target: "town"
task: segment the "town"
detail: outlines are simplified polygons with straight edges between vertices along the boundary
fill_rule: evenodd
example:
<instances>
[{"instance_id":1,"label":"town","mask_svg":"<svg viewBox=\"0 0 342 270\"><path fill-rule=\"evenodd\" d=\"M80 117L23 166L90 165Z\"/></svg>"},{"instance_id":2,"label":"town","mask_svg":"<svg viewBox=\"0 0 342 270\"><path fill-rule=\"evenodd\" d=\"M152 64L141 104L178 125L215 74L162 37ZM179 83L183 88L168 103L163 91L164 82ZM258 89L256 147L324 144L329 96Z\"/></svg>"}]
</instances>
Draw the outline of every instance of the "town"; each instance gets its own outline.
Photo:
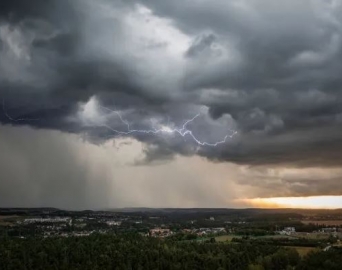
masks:
<instances>
[{"instance_id":1,"label":"town","mask_svg":"<svg viewBox=\"0 0 342 270\"><path fill-rule=\"evenodd\" d=\"M160 238L171 237L198 240L210 238L223 239L236 239L245 237L256 238L267 237L271 239L288 239L292 240L309 239L322 243L328 239L338 244L342 238L342 213L338 211L326 213L318 212L314 215L299 211L280 211L256 210L252 211L215 209L190 210L152 209L138 209L114 211L66 211L55 209L1 209L0 214L0 232L9 236L23 238L32 236L51 237L74 237L88 236L96 233L100 234L134 232L147 237L156 237Z\"/></svg>"},{"instance_id":2,"label":"town","mask_svg":"<svg viewBox=\"0 0 342 270\"><path fill-rule=\"evenodd\" d=\"M27 269L25 265L31 264L35 261L40 265L62 267L67 262L69 266L74 264L77 270L78 258L82 258L82 265L88 265L88 269L99 264L98 258L105 258L103 262L121 264L113 269L168 269L172 262L179 266L174 269L194 269L197 260L202 261L204 269L215 269L212 265L226 265L227 269L302 269L300 265L315 265L315 267L327 257L337 265L342 252L342 210L254 209L150 209L146 208L118 209L103 211L67 211L50 208L36 209L2 208L0 212L0 262L9 269ZM130 249L130 262L124 261L126 248ZM195 250L199 255L196 260L190 258ZM183 255L187 264L183 266L179 264ZM221 261L212 256L216 251ZM46 257L54 257L53 261L45 261ZM20 267L15 263L17 259L22 263ZM60 260L61 253L65 259ZM320 269L318 268L302 268L306 269ZM151 257L156 259L146 260ZM317 262L316 258L322 258Z\"/></svg>"}]
</instances>

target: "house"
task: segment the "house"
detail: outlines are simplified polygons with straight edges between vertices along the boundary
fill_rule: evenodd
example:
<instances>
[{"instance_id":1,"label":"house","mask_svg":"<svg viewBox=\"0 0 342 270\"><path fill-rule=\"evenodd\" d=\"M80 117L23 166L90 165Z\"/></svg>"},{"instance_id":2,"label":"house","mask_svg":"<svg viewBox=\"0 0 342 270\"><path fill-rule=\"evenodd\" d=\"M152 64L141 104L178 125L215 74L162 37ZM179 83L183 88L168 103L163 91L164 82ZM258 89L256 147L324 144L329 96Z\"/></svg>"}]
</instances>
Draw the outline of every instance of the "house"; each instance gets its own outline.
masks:
<instances>
[{"instance_id":1,"label":"house","mask_svg":"<svg viewBox=\"0 0 342 270\"><path fill-rule=\"evenodd\" d=\"M279 234L284 235L289 235L296 232L295 228L293 227L286 227L281 231L279 231Z\"/></svg>"},{"instance_id":2,"label":"house","mask_svg":"<svg viewBox=\"0 0 342 270\"><path fill-rule=\"evenodd\" d=\"M205 236L207 233L205 231L201 231L196 233L198 234L196 235L201 236Z\"/></svg>"},{"instance_id":3,"label":"house","mask_svg":"<svg viewBox=\"0 0 342 270\"><path fill-rule=\"evenodd\" d=\"M171 235L172 233L170 229L155 228L150 230L150 236L155 237L166 237Z\"/></svg>"},{"instance_id":4,"label":"house","mask_svg":"<svg viewBox=\"0 0 342 270\"><path fill-rule=\"evenodd\" d=\"M292 233L296 232L295 227L286 227L282 230L286 232Z\"/></svg>"},{"instance_id":5,"label":"house","mask_svg":"<svg viewBox=\"0 0 342 270\"><path fill-rule=\"evenodd\" d=\"M121 225L121 221L106 221L106 224L109 226L120 226Z\"/></svg>"},{"instance_id":6,"label":"house","mask_svg":"<svg viewBox=\"0 0 342 270\"><path fill-rule=\"evenodd\" d=\"M336 231L337 231L335 227L331 227L333 228L322 228L321 231L323 233L336 233Z\"/></svg>"}]
</instances>

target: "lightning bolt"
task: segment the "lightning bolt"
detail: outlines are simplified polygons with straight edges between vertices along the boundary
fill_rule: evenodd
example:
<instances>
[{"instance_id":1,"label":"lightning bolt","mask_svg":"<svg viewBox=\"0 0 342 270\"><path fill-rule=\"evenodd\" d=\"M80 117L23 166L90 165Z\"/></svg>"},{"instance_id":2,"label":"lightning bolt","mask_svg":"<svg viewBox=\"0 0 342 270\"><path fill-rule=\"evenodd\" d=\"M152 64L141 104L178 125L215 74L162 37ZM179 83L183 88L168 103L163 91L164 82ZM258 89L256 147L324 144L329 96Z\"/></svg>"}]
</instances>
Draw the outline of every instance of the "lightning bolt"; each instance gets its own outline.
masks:
<instances>
[{"instance_id":1,"label":"lightning bolt","mask_svg":"<svg viewBox=\"0 0 342 270\"><path fill-rule=\"evenodd\" d=\"M189 129L188 130L187 125L196 120L201 114L197 114L192 118L185 121L181 128L171 128L167 126L164 126L158 129L155 128L147 130L143 129L131 129L128 121L124 119L118 111L115 111L103 106L99 106L99 107L112 113L116 114L122 123L126 126L127 130L125 131L115 129L110 126L106 124L100 125L117 134L126 135L134 134L138 133L149 134L154 134L154 135L166 133L169 134L178 134L183 137L189 136L193 141L199 145L204 146L208 146L215 147L222 144L226 143L228 138L232 138L238 131L232 131L232 134L228 134L220 141L215 142L211 143L211 142L202 141L196 137L194 133Z\"/></svg>"},{"instance_id":2,"label":"lightning bolt","mask_svg":"<svg viewBox=\"0 0 342 270\"><path fill-rule=\"evenodd\" d=\"M210 142L202 141L196 137L194 133L186 126L195 121L201 114L196 114L193 118L186 120L183 124L181 128L172 128L168 126L163 126L160 128L155 128L144 130L146 129L131 129L130 123L122 117L122 115L117 111L112 110L109 108L99 105L97 105L101 108L107 111L111 114L115 114L126 127L126 130L117 130L106 124L96 125L96 126L105 128L109 130L114 133L122 135L140 134L151 134L155 135L162 134L177 134L184 138L189 137L196 143L201 146L206 146L215 147L222 144L226 143L229 138L233 138L237 131L232 131L232 133L225 136L222 140L214 142ZM18 118L14 118L9 115L6 109L4 98L3 100L3 111L5 116L10 120L14 122L31 121L36 121L40 119Z\"/></svg>"}]
</instances>

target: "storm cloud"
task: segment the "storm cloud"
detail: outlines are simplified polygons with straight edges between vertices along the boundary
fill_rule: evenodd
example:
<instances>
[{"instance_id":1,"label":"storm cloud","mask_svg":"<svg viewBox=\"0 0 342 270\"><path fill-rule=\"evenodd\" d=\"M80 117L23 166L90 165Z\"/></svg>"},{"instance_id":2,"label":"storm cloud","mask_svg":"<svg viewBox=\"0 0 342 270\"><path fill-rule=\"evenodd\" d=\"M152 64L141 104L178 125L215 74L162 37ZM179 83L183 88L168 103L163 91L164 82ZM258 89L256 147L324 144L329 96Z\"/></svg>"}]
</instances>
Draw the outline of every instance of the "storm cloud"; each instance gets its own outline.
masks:
<instances>
[{"instance_id":1,"label":"storm cloud","mask_svg":"<svg viewBox=\"0 0 342 270\"><path fill-rule=\"evenodd\" d=\"M159 139L138 135L138 139L162 149L148 156L158 159L158 154L169 156L173 153L198 154L215 160L257 165L286 163L296 166L339 166L341 162L340 148L342 107L341 82L341 3L337 1L290 1L286 3L276 4L271 1L156 1L55 1L2 1L0 34L1 40L1 91L10 119L4 114L0 117L3 123L23 124L78 133L87 130L78 123L68 121L72 115L76 114L80 103L86 103L95 96L102 105L117 109L124 113L134 111L127 116L132 124L148 128L148 120L152 117L159 118L162 123L169 119L177 125L199 112L207 115L214 120L227 116L232 118L225 132L236 128L238 134L225 145L217 149L205 147L189 148L187 144L177 140L172 143L166 143ZM207 140L216 141L212 126L208 124L207 128L193 128L194 133ZM108 130L94 135L100 140L110 135ZM40 119L36 121L11 121L17 119Z\"/></svg>"},{"instance_id":2,"label":"storm cloud","mask_svg":"<svg viewBox=\"0 0 342 270\"><path fill-rule=\"evenodd\" d=\"M270 0L201 0L197 1L183 0L166 1L146 0L139 1L101 0L57 0L7 1L0 2L0 96L2 103L0 121L3 126L24 126L53 132L70 133L74 136L84 135L87 141L96 145L106 144L109 140L129 137L142 143L144 159L137 160L134 165L161 164L174 158L200 156L212 162L233 163L241 166L303 169L308 168L339 168L342 163L342 0L313 0L277 2ZM337 187L341 180L338 174L321 181L312 182L300 177L296 180L283 179L281 183L289 187L283 195L325 194L342 194ZM126 120L134 129L179 128L198 113L198 118L187 126L199 140L211 143L220 141L228 135L226 142L215 147L198 144L189 136L168 135L164 136L142 133L121 134L115 131L127 131ZM311 192L304 192L304 186L312 185ZM304 185L298 187L297 180Z\"/></svg>"}]
</instances>

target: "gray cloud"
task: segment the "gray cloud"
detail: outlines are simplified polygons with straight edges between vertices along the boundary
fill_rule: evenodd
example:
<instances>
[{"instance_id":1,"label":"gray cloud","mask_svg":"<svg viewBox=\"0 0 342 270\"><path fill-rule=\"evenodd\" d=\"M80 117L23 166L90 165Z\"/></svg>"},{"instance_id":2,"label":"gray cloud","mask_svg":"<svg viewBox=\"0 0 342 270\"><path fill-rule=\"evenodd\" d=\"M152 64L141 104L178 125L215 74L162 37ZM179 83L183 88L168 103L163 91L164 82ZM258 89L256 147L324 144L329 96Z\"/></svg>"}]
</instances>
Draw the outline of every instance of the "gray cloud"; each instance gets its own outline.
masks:
<instances>
[{"instance_id":1,"label":"gray cloud","mask_svg":"<svg viewBox=\"0 0 342 270\"><path fill-rule=\"evenodd\" d=\"M340 168L335 169L327 168L302 168L298 169L288 168L267 168L262 166L260 167L243 167L241 170L241 175L235 179L240 185L248 187L254 195L256 197L264 197L268 198L277 197L294 197L319 196L323 195L332 196L341 195L341 190L342 172Z\"/></svg>"},{"instance_id":2,"label":"gray cloud","mask_svg":"<svg viewBox=\"0 0 342 270\"><path fill-rule=\"evenodd\" d=\"M112 1L35 1L28 3L24 1L3 1L0 16L0 93L5 101L7 114L16 119L39 119L39 121L13 121L3 113L0 117L1 123L22 124L76 133L87 132L94 141L104 141L115 134L104 127L85 125L69 119L76 116L80 106L94 97L104 106L120 110L135 128L150 128L150 119L158 119L159 123L181 126L183 121L202 111L203 117L190 126L194 133L203 140L218 141L233 128L239 133L220 148L202 147L182 138L164 138L139 134L134 137L147 144L146 149L147 161L169 158L176 154L187 156L197 154L215 161L227 161L239 164L306 167L324 166L337 167L341 165L342 106L341 77L341 1L289 1L280 4L270 0L236 1ZM112 129L124 128L116 117L105 118Z\"/></svg>"}]
</instances>

